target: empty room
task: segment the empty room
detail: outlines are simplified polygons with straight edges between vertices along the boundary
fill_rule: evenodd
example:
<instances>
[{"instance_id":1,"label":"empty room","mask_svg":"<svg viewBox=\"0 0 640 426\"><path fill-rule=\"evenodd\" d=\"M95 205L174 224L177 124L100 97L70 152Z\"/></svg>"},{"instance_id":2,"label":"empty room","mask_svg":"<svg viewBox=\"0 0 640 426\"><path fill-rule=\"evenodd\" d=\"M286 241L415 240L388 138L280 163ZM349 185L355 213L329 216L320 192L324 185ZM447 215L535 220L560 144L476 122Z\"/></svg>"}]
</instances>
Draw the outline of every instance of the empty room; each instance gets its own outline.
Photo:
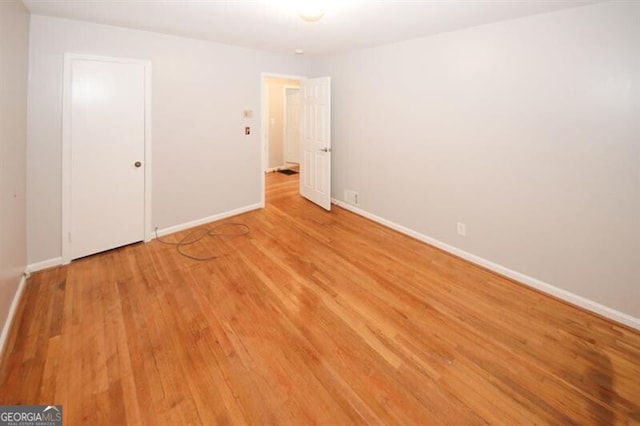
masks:
<instances>
[{"instance_id":1,"label":"empty room","mask_svg":"<svg viewBox=\"0 0 640 426\"><path fill-rule=\"evenodd\" d=\"M537 424L640 425L640 2L633 0L411 0L142 0L0 0L0 424L254 425L359 424L410 425Z\"/></svg>"}]
</instances>

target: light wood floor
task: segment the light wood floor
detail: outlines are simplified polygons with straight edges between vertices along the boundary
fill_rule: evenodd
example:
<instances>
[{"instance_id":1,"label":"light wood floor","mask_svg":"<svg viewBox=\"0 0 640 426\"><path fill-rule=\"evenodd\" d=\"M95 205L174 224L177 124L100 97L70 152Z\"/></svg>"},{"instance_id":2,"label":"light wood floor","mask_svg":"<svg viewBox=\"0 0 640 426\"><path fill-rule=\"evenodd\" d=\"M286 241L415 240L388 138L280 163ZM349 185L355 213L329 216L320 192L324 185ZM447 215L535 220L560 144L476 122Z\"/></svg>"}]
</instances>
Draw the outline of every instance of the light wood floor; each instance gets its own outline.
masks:
<instances>
[{"instance_id":1,"label":"light wood floor","mask_svg":"<svg viewBox=\"0 0 640 426\"><path fill-rule=\"evenodd\" d=\"M400 424L462 425L467 424L631 424L640 422L640 334L570 306L345 211L324 212L296 195L297 176L268 175L268 208L233 218L252 227L249 236L204 241L198 248L187 248L197 255L222 254L220 259L200 263L177 255L174 248L155 242L125 247L32 275L21 303L0 372L0 404L63 404L65 424L207 424Z\"/></svg>"}]
</instances>

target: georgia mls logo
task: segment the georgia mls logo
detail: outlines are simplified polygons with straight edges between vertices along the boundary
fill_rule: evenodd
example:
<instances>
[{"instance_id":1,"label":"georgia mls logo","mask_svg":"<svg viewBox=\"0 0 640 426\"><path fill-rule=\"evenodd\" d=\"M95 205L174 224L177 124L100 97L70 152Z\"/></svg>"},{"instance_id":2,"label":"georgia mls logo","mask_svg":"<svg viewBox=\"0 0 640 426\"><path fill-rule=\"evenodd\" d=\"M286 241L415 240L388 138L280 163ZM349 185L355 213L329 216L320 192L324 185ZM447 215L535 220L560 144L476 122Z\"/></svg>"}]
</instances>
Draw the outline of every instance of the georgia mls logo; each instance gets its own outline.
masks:
<instances>
[{"instance_id":1,"label":"georgia mls logo","mask_svg":"<svg viewBox=\"0 0 640 426\"><path fill-rule=\"evenodd\" d=\"M24 405L6 406L0 406L0 426L62 426L62 405L50 405L46 406L40 405Z\"/></svg>"},{"instance_id":2,"label":"georgia mls logo","mask_svg":"<svg viewBox=\"0 0 640 426\"><path fill-rule=\"evenodd\" d=\"M56 413L60 413L60 410L55 406L47 406L43 411L43 413L48 412L46 411L52 410Z\"/></svg>"}]
</instances>

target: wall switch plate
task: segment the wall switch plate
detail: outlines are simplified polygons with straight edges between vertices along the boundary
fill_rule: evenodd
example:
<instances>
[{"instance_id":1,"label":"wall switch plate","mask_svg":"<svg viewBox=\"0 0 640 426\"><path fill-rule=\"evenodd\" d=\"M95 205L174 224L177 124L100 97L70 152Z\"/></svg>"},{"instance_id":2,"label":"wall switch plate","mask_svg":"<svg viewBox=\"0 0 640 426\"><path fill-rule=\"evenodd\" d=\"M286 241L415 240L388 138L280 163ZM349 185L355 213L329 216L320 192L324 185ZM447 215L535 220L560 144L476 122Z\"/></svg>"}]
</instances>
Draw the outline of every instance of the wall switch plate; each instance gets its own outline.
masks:
<instances>
[{"instance_id":1,"label":"wall switch plate","mask_svg":"<svg viewBox=\"0 0 640 426\"><path fill-rule=\"evenodd\" d=\"M458 222L457 225L457 234L461 236L466 236L466 224Z\"/></svg>"}]
</instances>

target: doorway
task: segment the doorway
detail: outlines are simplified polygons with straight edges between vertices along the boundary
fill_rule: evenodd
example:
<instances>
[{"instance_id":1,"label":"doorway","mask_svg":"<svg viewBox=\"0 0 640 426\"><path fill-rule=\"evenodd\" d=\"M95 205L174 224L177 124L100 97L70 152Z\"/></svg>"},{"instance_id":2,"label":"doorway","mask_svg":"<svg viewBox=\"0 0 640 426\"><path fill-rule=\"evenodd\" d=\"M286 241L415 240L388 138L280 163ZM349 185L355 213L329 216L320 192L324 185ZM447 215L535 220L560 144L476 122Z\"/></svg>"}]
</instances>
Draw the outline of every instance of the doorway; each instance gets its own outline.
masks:
<instances>
[{"instance_id":1,"label":"doorway","mask_svg":"<svg viewBox=\"0 0 640 426\"><path fill-rule=\"evenodd\" d=\"M262 158L262 207L266 206L266 175L271 172L294 172L301 196L327 210L331 210L331 77L307 78L262 73L261 78ZM299 108L296 112L296 116L289 119L290 123L297 121L298 125L290 125L290 134L297 134L298 139L285 147L286 118L278 118L279 113L287 114L286 102L288 97L291 110L295 109L294 105L299 102ZM296 150L292 155L291 150ZM297 144L297 148L291 148Z\"/></svg>"},{"instance_id":2,"label":"doorway","mask_svg":"<svg viewBox=\"0 0 640 426\"><path fill-rule=\"evenodd\" d=\"M150 80L151 64L147 61L72 54L66 54L64 76L62 198L62 251L63 263L82 257L151 238L150 213L151 176L150 171Z\"/></svg>"},{"instance_id":3,"label":"doorway","mask_svg":"<svg viewBox=\"0 0 640 426\"><path fill-rule=\"evenodd\" d=\"M299 184L299 152L300 126L300 83L306 77L263 73L261 77L262 100L261 104L262 112L263 162L263 181L262 204L266 206L267 196L267 178L279 177ZM287 175L282 173L292 173Z\"/></svg>"},{"instance_id":4,"label":"doorway","mask_svg":"<svg viewBox=\"0 0 640 426\"><path fill-rule=\"evenodd\" d=\"M265 130L266 152L267 163L264 172L276 172L282 170L297 170L299 166L299 154L298 154L300 134L299 119L300 97L299 91L300 79L270 76L264 78L265 102L264 109L266 122Z\"/></svg>"}]
</instances>

